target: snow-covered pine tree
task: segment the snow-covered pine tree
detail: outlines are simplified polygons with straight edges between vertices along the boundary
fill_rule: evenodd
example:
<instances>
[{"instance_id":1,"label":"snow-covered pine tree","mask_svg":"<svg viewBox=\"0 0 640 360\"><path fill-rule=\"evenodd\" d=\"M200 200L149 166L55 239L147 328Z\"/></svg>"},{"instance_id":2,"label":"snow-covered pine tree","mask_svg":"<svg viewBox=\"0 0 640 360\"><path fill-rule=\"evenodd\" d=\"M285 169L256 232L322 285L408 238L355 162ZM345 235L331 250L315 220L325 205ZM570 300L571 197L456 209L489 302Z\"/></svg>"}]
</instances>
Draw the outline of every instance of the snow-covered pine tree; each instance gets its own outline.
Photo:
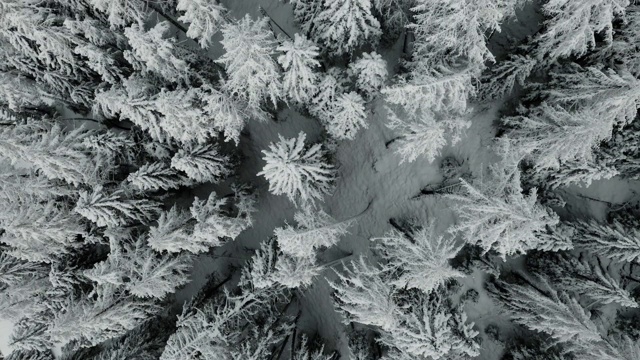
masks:
<instances>
[{"instance_id":1,"label":"snow-covered pine tree","mask_svg":"<svg viewBox=\"0 0 640 360\"><path fill-rule=\"evenodd\" d=\"M602 224L592 219L589 221L578 221L569 223L574 230L572 238L578 247L586 249L596 254L616 261L625 262L640 261L640 232L633 228L627 228L622 225L618 221L614 221L611 225Z\"/></svg>"},{"instance_id":2,"label":"snow-covered pine tree","mask_svg":"<svg viewBox=\"0 0 640 360\"><path fill-rule=\"evenodd\" d=\"M544 30L538 34L534 40L536 47L536 57L541 60L550 61L571 56L581 56L596 47L596 35L601 36L602 41L611 44L613 36L614 22L616 18L624 16L625 8L630 5L630 0L588 0L584 1L574 0L551 1L544 4L542 10L548 18L544 24Z\"/></svg>"},{"instance_id":3,"label":"snow-covered pine tree","mask_svg":"<svg viewBox=\"0 0 640 360\"><path fill-rule=\"evenodd\" d=\"M161 162L143 164L139 169L134 172L129 174L126 180L129 183L134 187L142 191L146 191L148 190L155 191L161 189L166 190L175 189L186 183L185 180L178 172Z\"/></svg>"},{"instance_id":4,"label":"snow-covered pine tree","mask_svg":"<svg viewBox=\"0 0 640 360\"><path fill-rule=\"evenodd\" d=\"M425 112L451 112L460 114L465 112L468 104L467 97L473 93L472 80L473 76L470 69L456 70L441 66L427 68L423 67L411 72L410 76L400 77L394 85L388 86L381 90L387 103L401 107L409 116L416 117Z\"/></svg>"},{"instance_id":5,"label":"snow-covered pine tree","mask_svg":"<svg viewBox=\"0 0 640 360\"><path fill-rule=\"evenodd\" d=\"M237 146L240 140L240 134L244 127L246 120L251 119L265 121L269 118L269 114L258 108L252 107L245 102L224 92L207 85L200 87L201 92L200 97L203 103L203 109L208 116L213 118L211 126L223 135L225 141L233 140Z\"/></svg>"},{"instance_id":6,"label":"snow-covered pine tree","mask_svg":"<svg viewBox=\"0 0 640 360\"><path fill-rule=\"evenodd\" d=\"M183 59L176 56L176 40L171 38L163 38L169 29L170 25L167 21L158 23L152 28L146 31L141 25L133 24L124 30L124 32L132 49L131 51L125 51L124 57L132 57L145 64L146 70L153 72L170 82L188 82L189 72L189 64Z\"/></svg>"},{"instance_id":7,"label":"snow-covered pine tree","mask_svg":"<svg viewBox=\"0 0 640 360\"><path fill-rule=\"evenodd\" d=\"M612 53L611 59L617 62L622 62L625 69L637 77L640 75L640 61L635 55L638 51L638 45L640 42L640 31L638 30L640 25L640 6L632 3L625 10L624 23L621 28L616 30L614 34L614 41L609 48Z\"/></svg>"},{"instance_id":8,"label":"snow-covered pine tree","mask_svg":"<svg viewBox=\"0 0 640 360\"><path fill-rule=\"evenodd\" d=\"M157 111L154 97L157 93L156 87L143 77L138 75L132 75L120 84L114 85L110 88L97 90L95 96L95 101L93 105L93 111L97 114L101 114L108 118L118 117L124 120L129 120L143 130L148 131L153 139L163 141L167 138L160 124L160 115Z\"/></svg>"},{"instance_id":9,"label":"snow-covered pine tree","mask_svg":"<svg viewBox=\"0 0 640 360\"><path fill-rule=\"evenodd\" d=\"M414 229L406 235L395 229L383 237L371 239L377 242L376 246L385 262L385 270L398 275L393 277L391 284L398 288L418 289L427 294L442 285L450 279L464 277L464 274L452 267L449 262L461 249L463 245L456 245L455 238L442 235L438 236L435 232L435 225L432 221L426 227Z\"/></svg>"},{"instance_id":10,"label":"snow-covered pine tree","mask_svg":"<svg viewBox=\"0 0 640 360\"><path fill-rule=\"evenodd\" d=\"M0 55L7 69L20 72L35 80L50 90L56 98L67 105L79 105L83 107L89 107L93 91L97 85L94 77L95 73L86 64L74 51L75 47L86 43L85 39L71 31L63 25L65 17L54 4L29 1L7 3L3 8L3 15L0 21L0 40L3 44L3 50Z\"/></svg>"},{"instance_id":11,"label":"snow-covered pine tree","mask_svg":"<svg viewBox=\"0 0 640 360\"><path fill-rule=\"evenodd\" d=\"M122 163L134 163L136 144L131 133L118 133L114 131L106 131L93 134L83 140L83 146L92 152L104 158L115 160Z\"/></svg>"},{"instance_id":12,"label":"snow-covered pine tree","mask_svg":"<svg viewBox=\"0 0 640 360\"><path fill-rule=\"evenodd\" d=\"M556 342L564 345L568 351L577 355L588 353L601 353L601 359L616 359L618 354L617 350L604 340L597 326L590 318L590 313L582 307L578 301L564 292L553 289L544 278L538 277L535 286L529 285L523 285L498 283L498 291L492 293L500 302L505 310L515 322L532 330L550 335Z\"/></svg>"},{"instance_id":13,"label":"snow-covered pine tree","mask_svg":"<svg viewBox=\"0 0 640 360\"><path fill-rule=\"evenodd\" d=\"M467 243L480 245L486 253L491 250L496 251L504 259L508 256L523 254L529 250L544 247L545 238L538 237L538 233L543 232L549 227L555 226L559 221L558 216L549 209L541 205L537 201L536 188L524 195L521 186L519 169L503 162L490 166L488 176L471 184L460 178L464 190L463 194L451 194L445 196L456 203L454 210L459 218L458 224L453 226L449 231L462 234Z\"/></svg>"},{"instance_id":14,"label":"snow-covered pine tree","mask_svg":"<svg viewBox=\"0 0 640 360\"><path fill-rule=\"evenodd\" d=\"M160 257L147 245L142 236L137 239L124 239L110 238L110 253L106 260L95 264L93 268L84 271L84 275L99 286L107 285L124 289L127 293L143 299L151 298L162 299L168 294L174 293L177 288L189 282L189 275L192 260L190 254L166 255Z\"/></svg>"},{"instance_id":15,"label":"snow-covered pine tree","mask_svg":"<svg viewBox=\"0 0 640 360\"><path fill-rule=\"evenodd\" d=\"M272 238L262 243L249 262L249 267L244 269L241 283L245 283L250 284L251 288L264 289L277 288L278 285L287 288L294 288L310 286L313 282L313 279L322 271L322 266L317 264L314 258L306 257L297 257L286 254L279 249L277 241Z\"/></svg>"},{"instance_id":16,"label":"snow-covered pine tree","mask_svg":"<svg viewBox=\"0 0 640 360\"><path fill-rule=\"evenodd\" d=\"M383 331L390 331L398 326L400 309L394 301L394 289L383 275L383 270L375 266L368 264L364 258L360 257L357 261L352 261L350 266L345 266L344 273L337 273L338 277L337 281L329 281L329 285L334 289L334 300L338 309L345 317L346 323L357 322L362 324L380 327Z\"/></svg>"},{"instance_id":17,"label":"snow-covered pine tree","mask_svg":"<svg viewBox=\"0 0 640 360\"><path fill-rule=\"evenodd\" d=\"M521 87L525 87L525 82L538 63L538 61L527 54L509 54L508 58L498 62L496 66L491 67L488 72L482 76L482 82L479 88L479 92L478 97L482 99L496 99L508 95L517 83Z\"/></svg>"},{"instance_id":18,"label":"snow-covered pine tree","mask_svg":"<svg viewBox=\"0 0 640 360\"><path fill-rule=\"evenodd\" d=\"M580 259L564 253L544 253L528 259L527 268L535 274L546 275L552 284L556 284L565 291L593 300L589 306L600 304L604 305L614 303L624 307L638 308L638 304L624 287L620 280L607 269L602 266L599 258L596 258L598 265L584 259Z\"/></svg>"},{"instance_id":19,"label":"snow-covered pine tree","mask_svg":"<svg viewBox=\"0 0 640 360\"><path fill-rule=\"evenodd\" d=\"M233 95L248 103L249 107L258 108L265 101L270 101L276 108L278 99L282 98L282 85L279 67L273 56L276 52L276 40L268 25L269 18L262 18L254 22L248 14L235 23L224 24L221 30L223 35L222 44L226 53L217 62L224 64L228 77L222 86L223 91Z\"/></svg>"},{"instance_id":20,"label":"snow-covered pine tree","mask_svg":"<svg viewBox=\"0 0 640 360\"><path fill-rule=\"evenodd\" d=\"M182 148L171 158L171 168L184 172L188 178L197 182L211 182L216 183L230 174L230 159L228 156L221 154L216 146L211 144L193 145Z\"/></svg>"},{"instance_id":21,"label":"snow-covered pine tree","mask_svg":"<svg viewBox=\"0 0 640 360\"><path fill-rule=\"evenodd\" d=\"M297 138L286 139L280 136L277 144L271 143L268 150L263 150L266 165L258 175L266 178L269 183L269 191L276 195L286 195L294 204L299 205L309 204L321 199L323 195L329 192L335 176L335 169L323 159L324 155L321 144L316 144L308 148L305 143L306 136L305 132L300 132Z\"/></svg>"},{"instance_id":22,"label":"snow-covered pine tree","mask_svg":"<svg viewBox=\"0 0 640 360\"><path fill-rule=\"evenodd\" d=\"M326 121L326 127L329 134L337 139L344 139L353 140L358 130L368 128L364 104L364 98L355 92L341 94L332 105L332 112Z\"/></svg>"},{"instance_id":23,"label":"snow-covered pine tree","mask_svg":"<svg viewBox=\"0 0 640 360\"><path fill-rule=\"evenodd\" d=\"M333 112L333 106L340 95L345 92L345 90L341 82L341 73L337 68L332 68L322 75L322 77L317 87L317 93L312 97L309 112L323 122L328 122Z\"/></svg>"},{"instance_id":24,"label":"snow-covered pine tree","mask_svg":"<svg viewBox=\"0 0 640 360\"><path fill-rule=\"evenodd\" d=\"M28 197L21 201L16 202L6 209L7 213L0 218L0 225L3 230L0 241L9 246L8 254L18 258L34 262L53 262L56 258L71 253L73 248L81 245L80 238L87 235L85 225L80 222L78 218L72 215L68 209L53 201L42 203L34 198Z\"/></svg>"},{"instance_id":25,"label":"snow-covered pine tree","mask_svg":"<svg viewBox=\"0 0 640 360\"><path fill-rule=\"evenodd\" d=\"M557 169L560 163L574 161L582 163L593 159L593 150L597 148L601 141L610 137L613 124L605 120L595 112L588 108L581 110L568 110L560 106L543 103L540 105L527 111L522 115L501 119L509 128L507 135L512 144L512 148L529 154L534 164L537 169Z\"/></svg>"},{"instance_id":26,"label":"snow-covered pine tree","mask_svg":"<svg viewBox=\"0 0 640 360\"><path fill-rule=\"evenodd\" d=\"M462 308L452 306L443 290L439 289L428 296L421 294L408 295L403 306L404 311L398 314L398 325L382 333L379 342L390 348L391 358L402 360L419 358L423 359L430 358L436 360L442 359L475 357L479 355L480 344L475 339L480 333L473 329L475 323L467 323L467 318Z\"/></svg>"},{"instance_id":27,"label":"snow-covered pine tree","mask_svg":"<svg viewBox=\"0 0 640 360\"><path fill-rule=\"evenodd\" d=\"M637 109L640 104L640 81L624 70L616 72L610 69L601 70L595 67L582 68L576 65L572 65L551 74L551 81L541 90L541 94L546 97L548 102L565 106L589 109L603 119L597 119L612 125L616 123L626 124L630 122L636 117Z\"/></svg>"},{"instance_id":28,"label":"snow-covered pine tree","mask_svg":"<svg viewBox=\"0 0 640 360\"><path fill-rule=\"evenodd\" d=\"M399 114L387 107L388 117L388 121L386 126L395 131L399 137L391 143L391 147L395 148L395 152L401 156L401 163L408 162L412 162L423 156L428 162L432 163L449 140L453 146L460 141L465 130L471 126L471 122L467 119L465 115L451 114L440 115L429 113L423 113L419 116L414 118L408 117L404 114Z\"/></svg>"},{"instance_id":29,"label":"snow-covered pine tree","mask_svg":"<svg viewBox=\"0 0 640 360\"><path fill-rule=\"evenodd\" d=\"M289 225L277 228L274 231L280 249L285 253L292 256L306 258L314 258L317 248L330 247L338 243L341 237L348 233L348 228L357 220L349 219L338 222L333 219L329 214L320 209L314 209L307 207L298 212L294 216L294 220L298 223L296 227Z\"/></svg>"},{"instance_id":30,"label":"snow-covered pine tree","mask_svg":"<svg viewBox=\"0 0 640 360\"><path fill-rule=\"evenodd\" d=\"M0 310L1 318L15 323L21 319L31 317L45 310L47 305L44 300L46 291L50 286L48 275L48 269L42 263L22 261L4 252L0 256Z\"/></svg>"},{"instance_id":31,"label":"snow-covered pine tree","mask_svg":"<svg viewBox=\"0 0 640 360\"><path fill-rule=\"evenodd\" d=\"M601 143L600 147L595 150L594 162L602 166L609 168L623 178L640 179L640 167L637 163L636 159L640 158L640 149L637 145L639 140L640 132L640 122L637 118L626 126L616 126L610 139Z\"/></svg>"},{"instance_id":32,"label":"snow-covered pine tree","mask_svg":"<svg viewBox=\"0 0 640 360\"><path fill-rule=\"evenodd\" d=\"M133 223L140 223L147 224L159 214L160 208L157 202L145 198L137 199L127 198L122 190L118 190L111 192L107 190L101 185L95 185L91 192L84 190L80 191L78 200L73 210L82 216L91 221L100 227L116 227Z\"/></svg>"},{"instance_id":33,"label":"snow-covered pine tree","mask_svg":"<svg viewBox=\"0 0 640 360\"><path fill-rule=\"evenodd\" d=\"M311 41L302 35L296 33L293 40L284 40L277 50L284 53L278 57L279 64L284 68L283 83L283 89L288 98L298 103L305 104L309 102L312 97L317 91L317 84L319 80L319 76L316 72L316 68L320 67L320 63L317 59L318 55L318 47Z\"/></svg>"},{"instance_id":34,"label":"snow-covered pine tree","mask_svg":"<svg viewBox=\"0 0 640 360\"><path fill-rule=\"evenodd\" d=\"M3 359L8 360L54 360L55 358L53 353L49 350L45 351L31 350L15 350L10 353Z\"/></svg>"},{"instance_id":35,"label":"snow-covered pine tree","mask_svg":"<svg viewBox=\"0 0 640 360\"><path fill-rule=\"evenodd\" d=\"M383 59L381 55L375 52L363 53L361 57L349 65L349 70L355 77L355 82L356 88L364 94L366 98L372 98L382 87L385 83L388 77L387 62Z\"/></svg>"},{"instance_id":36,"label":"snow-covered pine tree","mask_svg":"<svg viewBox=\"0 0 640 360\"><path fill-rule=\"evenodd\" d=\"M199 89L194 87L186 89L181 88L174 90L161 89L161 91L153 96L152 111L156 111L162 115L159 119L159 125L167 135L183 143L187 143L194 142L203 143L216 136L211 125L211 119L203 113L203 109L200 108L200 101L199 96L201 93Z\"/></svg>"},{"instance_id":37,"label":"snow-covered pine tree","mask_svg":"<svg viewBox=\"0 0 640 360\"><path fill-rule=\"evenodd\" d=\"M73 49L74 53L80 55L85 62L87 66L101 76L103 81L112 84L118 83L123 80L131 69L122 56L122 51L125 47L127 43L126 37L120 32L109 29L108 25L102 21L90 18L76 19L66 18L63 25L73 33L80 36L84 36L89 42L80 44Z\"/></svg>"},{"instance_id":38,"label":"snow-covered pine tree","mask_svg":"<svg viewBox=\"0 0 640 360\"><path fill-rule=\"evenodd\" d=\"M376 44L381 34L380 25L378 21L372 14L372 5L370 0L326 0L321 2L322 6L318 13L311 16L310 20L313 24L309 25L311 38L317 43L326 51L337 56L352 52L357 48L367 43Z\"/></svg>"},{"instance_id":39,"label":"snow-covered pine tree","mask_svg":"<svg viewBox=\"0 0 640 360\"><path fill-rule=\"evenodd\" d=\"M174 206L169 211L161 213L156 225L150 227L147 241L152 248L158 252L180 253L183 249L195 254L206 251L211 247L219 246L229 239L233 240L245 229L252 224L251 214L254 210L253 201L253 195L241 187L235 187L233 197L233 209L229 208L230 198L217 199L215 193L211 193L206 202L196 198L193 203L189 214Z\"/></svg>"},{"instance_id":40,"label":"snow-covered pine tree","mask_svg":"<svg viewBox=\"0 0 640 360\"><path fill-rule=\"evenodd\" d=\"M194 360L200 357L208 359L237 359L256 360L268 358L273 355L276 350L276 345L284 341L291 329L289 321L285 319L279 319L273 301L278 293L254 291L246 291L239 294L231 293L226 289L203 307L197 308L185 306L183 312L178 318L176 332L170 336L160 360Z\"/></svg>"},{"instance_id":41,"label":"snow-covered pine tree","mask_svg":"<svg viewBox=\"0 0 640 360\"><path fill-rule=\"evenodd\" d=\"M580 186L588 186L594 181L604 179L609 179L619 174L618 170L607 164L596 161L586 160L588 161L576 161L560 162L557 169L552 169L542 172L538 172L534 176L544 183L544 185L550 189L576 184Z\"/></svg>"},{"instance_id":42,"label":"snow-covered pine tree","mask_svg":"<svg viewBox=\"0 0 640 360\"><path fill-rule=\"evenodd\" d=\"M212 36L218 32L221 27L228 22L228 10L216 0L177 0L176 9L184 13L177 20L190 24L186 35L193 39L197 39L201 47L206 49L210 45Z\"/></svg>"},{"instance_id":43,"label":"snow-covered pine tree","mask_svg":"<svg viewBox=\"0 0 640 360\"><path fill-rule=\"evenodd\" d=\"M13 111L21 111L29 109L37 108L49 105L53 105L55 97L50 94L39 84L23 75L7 72L0 71L0 96L2 96L2 105Z\"/></svg>"},{"instance_id":44,"label":"snow-covered pine tree","mask_svg":"<svg viewBox=\"0 0 640 360\"><path fill-rule=\"evenodd\" d=\"M219 199L215 192L210 193L206 201L195 198L190 209L191 215L196 221L191 235L190 244L185 248L194 253L205 251L214 246L219 246L230 239L235 239L238 235L252 224L251 212L254 212L253 203L253 195L241 189L235 189L232 197L229 196ZM235 202L233 203L234 207L229 206L233 197Z\"/></svg>"},{"instance_id":45,"label":"snow-covered pine tree","mask_svg":"<svg viewBox=\"0 0 640 360\"><path fill-rule=\"evenodd\" d=\"M90 359L97 360L129 359L132 357L143 359L158 359L161 354L166 342L168 335L162 325L169 325L153 319L145 323L128 332L123 336L110 342L105 346L103 345L101 351ZM63 356L60 360L80 360L81 354L74 352L67 358Z\"/></svg>"},{"instance_id":46,"label":"snow-covered pine tree","mask_svg":"<svg viewBox=\"0 0 640 360\"><path fill-rule=\"evenodd\" d=\"M160 308L154 301L137 299L131 296L124 295L118 292L114 286L108 285L98 287L90 296L78 299L68 298L61 304L61 308L54 313L54 318L46 331L52 342L63 346L74 341L79 341L82 346L92 346L122 335L138 326L156 313Z\"/></svg>"},{"instance_id":47,"label":"snow-covered pine tree","mask_svg":"<svg viewBox=\"0 0 640 360\"><path fill-rule=\"evenodd\" d=\"M188 246L191 242L190 232L188 230L187 225L191 218L188 213L179 209L175 205L168 211L161 213L156 225L151 226L149 231L147 240L150 247L159 252L166 251L170 253L178 253Z\"/></svg>"},{"instance_id":48,"label":"snow-covered pine tree","mask_svg":"<svg viewBox=\"0 0 640 360\"><path fill-rule=\"evenodd\" d=\"M638 308L640 305L633 298L629 292L624 288L620 282L609 274L605 272L598 266L591 266L591 269L582 272L587 274L579 277L568 276L562 279L562 283L566 289L587 297L598 303L605 304L615 303L621 306L633 308Z\"/></svg>"},{"instance_id":49,"label":"snow-covered pine tree","mask_svg":"<svg viewBox=\"0 0 640 360\"><path fill-rule=\"evenodd\" d=\"M96 172L100 172L101 166L100 162L83 144L84 140L96 132L80 127L75 129L67 130L57 123L49 122L42 122L33 124L23 124L4 128L0 135L0 147L2 157L9 160L13 164L22 164L39 171L50 180L61 180L74 185L93 183L96 178Z\"/></svg>"},{"instance_id":50,"label":"snow-covered pine tree","mask_svg":"<svg viewBox=\"0 0 640 360\"><path fill-rule=\"evenodd\" d=\"M443 62L448 63L455 62L456 58L463 59L469 62L472 68L482 69L485 62L494 60L493 56L487 47L484 34L500 30L500 23L506 12L510 11L517 1L511 0L502 3L492 0L484 0L471 2L464 0L438 0L434 1L418 0L411 10L414 14L412 22L409 26L415 36L412 55L414 63L420 62L430 67Z\"/></svg>"},{"instance_id":51,"label":"snow-covered pine tree","mask_svg":"<svg viewBox=\"0 0 640 360\"><path fill-rule=\"evenodd\" d=\"M90 6L107 16L107 21L115 28L123 28L133 23L139 25L143 25L145 20L148 16L147 9L142 1L130 0L87 0Z\"/></svg>"}]
</instances>

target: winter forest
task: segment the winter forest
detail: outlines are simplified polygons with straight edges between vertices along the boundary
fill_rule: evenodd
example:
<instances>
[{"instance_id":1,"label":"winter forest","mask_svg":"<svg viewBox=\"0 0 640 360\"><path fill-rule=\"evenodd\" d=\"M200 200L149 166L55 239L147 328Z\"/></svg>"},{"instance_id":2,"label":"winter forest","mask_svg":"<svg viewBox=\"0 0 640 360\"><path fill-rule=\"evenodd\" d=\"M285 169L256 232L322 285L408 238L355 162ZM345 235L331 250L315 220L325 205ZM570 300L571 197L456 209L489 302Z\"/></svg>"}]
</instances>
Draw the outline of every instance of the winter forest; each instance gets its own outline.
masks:
<instances>
[{"instance_id":1,"label":"winter forest","mask_svg":"<svg viewBox=\"0 0 640 360\"><path fill-rule=\"evenodd\" d=\"M640 4L621 0L0 0L0 359L11 360L596 360L640 360L640 115Z\"/></svg>"}]
</instances>

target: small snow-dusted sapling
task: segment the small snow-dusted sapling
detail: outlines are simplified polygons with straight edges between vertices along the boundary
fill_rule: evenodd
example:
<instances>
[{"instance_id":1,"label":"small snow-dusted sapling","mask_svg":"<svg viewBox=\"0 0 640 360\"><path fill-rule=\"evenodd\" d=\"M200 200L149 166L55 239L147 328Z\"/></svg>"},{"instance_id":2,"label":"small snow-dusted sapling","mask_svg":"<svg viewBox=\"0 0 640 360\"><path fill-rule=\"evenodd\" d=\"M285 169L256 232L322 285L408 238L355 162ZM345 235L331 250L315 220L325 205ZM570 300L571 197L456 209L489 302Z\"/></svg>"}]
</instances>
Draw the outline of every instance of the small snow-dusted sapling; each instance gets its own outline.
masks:
<instances>
[{"instance_id":1,"label":"small snow-dusted sapling","mask_svg":"<svg viewBox=\"0 0 640 360\"><path fill-rule=\"evenodd\" d=\"M350 92L339 96L332 105L332 112L326 120L326 125L328 133L337 139L344 139L353 140L359 130L368 128L364 104L364 99L358 94L354 92Z\"/></svg>"},{"instance_id":2,"label":"small snow-dusted sapling","mask_svg":"<svg viewBox=\"0 0 640 360\"><path fill-rule=\"evenodd\" d=\"M288 97L296 102L304 104L308 102L316 92L319 76L316 72L316 68L321 67L317 58L319 54L319 49L315 44L300 34L296 33L293 40L284 40L277 50L284 53L278 57L278 61L284 70L283 83L284 91Z\"/></svg>"},{"instance_id":3,"label":"small snow-dusted sapling","mask_svg":"<svg viewBox=\"0 0 640 360\"><path fill-rule=\"evenodd\" d=\"M296 204L306 204L321 200L322 196L330 191L331 184L335 176L335 171L332 166L325 161L321 143L307 147L305 143L306 133L300 132L297 138L286 139L279 135L280 140L277 144L271 143L268 150L263 150L266 165L258 175L264 176L269 183L269 191L276 195L285 195Z\"/></svg>"},{"instance_id":4,"label":"small snow-dusted sapling","mask_svg":"<svg viewBox=\"0 0 640 360\"><path fill-rule=\"evenodd\" d=\"M268 25L270 18L262 18L254 22L248 14L235 23L225 24L222 28L223 39L221 42L226 52L217 61L225 66L228 76L227 80L223 84L223 90L247 102L249 106L257 108L265 101L269 101L275 106L282 95L282 85L279 67L273 57L276 51L277 42Z\"/></svg>"}]
</instances>

